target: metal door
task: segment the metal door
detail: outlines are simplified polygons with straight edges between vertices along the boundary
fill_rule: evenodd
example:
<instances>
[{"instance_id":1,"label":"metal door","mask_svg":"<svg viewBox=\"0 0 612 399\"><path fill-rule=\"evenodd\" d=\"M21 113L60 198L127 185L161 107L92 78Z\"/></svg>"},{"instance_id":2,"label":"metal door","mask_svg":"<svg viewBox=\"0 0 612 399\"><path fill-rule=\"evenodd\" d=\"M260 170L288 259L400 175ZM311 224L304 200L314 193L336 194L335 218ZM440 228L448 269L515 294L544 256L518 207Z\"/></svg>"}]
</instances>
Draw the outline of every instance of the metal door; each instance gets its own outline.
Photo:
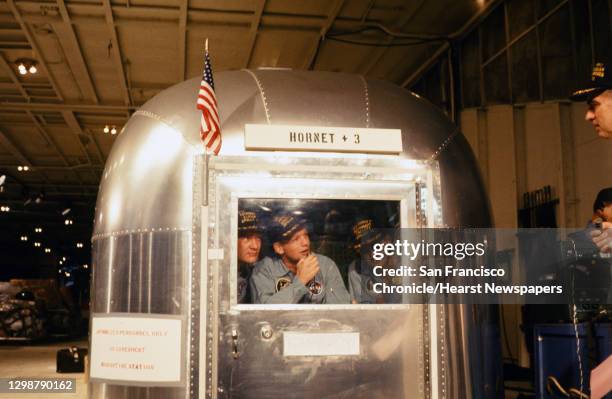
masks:
<instances>
[{"instance_id":1,"label":"metal door","mask_svg":"<svg viewBox=\"0 0 612 399\"><path fill-rule=\"evenodd\" d=\"M260 398L290 397L301 398L428 398L436 373L437 361L430 362L432 346L438 351L443 351L431 339L436 333L435 323L429 322L430 306L401 304L361 305L245 305L236 303L236 271L237 213L239 200L246 198L365 200L390 200L399 203L401 227L432 226L440 220L437 175L436 167L420 162L392 159L353 159L290 157L273 158L218 157L208 161L206 202L202 215L203 235L202 304L200 367L200 392L209 397ZM327 333L329 347L326 355L306 353L317 343L309 338ZM356 342L356 352L335 354L334 347L347 339ZM288 346L290 334L292 339L306 352L296 356Z\"/></svg>"}]
</instances>

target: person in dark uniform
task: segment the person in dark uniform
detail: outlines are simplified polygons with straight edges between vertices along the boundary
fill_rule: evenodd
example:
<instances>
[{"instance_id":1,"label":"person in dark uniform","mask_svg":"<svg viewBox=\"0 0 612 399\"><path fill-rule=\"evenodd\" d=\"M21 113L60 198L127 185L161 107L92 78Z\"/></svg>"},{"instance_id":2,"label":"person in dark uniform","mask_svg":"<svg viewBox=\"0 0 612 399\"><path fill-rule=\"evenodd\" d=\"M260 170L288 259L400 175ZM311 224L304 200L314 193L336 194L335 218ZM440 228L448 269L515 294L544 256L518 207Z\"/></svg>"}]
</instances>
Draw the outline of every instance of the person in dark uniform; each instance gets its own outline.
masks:
<instances>
[{"instance_id":1,"label":"person in dark uniform","mask_svg":"<svg viewBox=\"0 0 612 399\"><path fill-rule=\"evenodd\" d=\"M372 244L380 241L382 235L373 231L373 223L372 219L366 218L359 218L352 229L354 241L354 249L358 253L359 257L351 262L348 268L349 291L352 302L361 304L368 303L384 303L382 294L375 293L373 289L375 283L379 283L383 282L381 277L374 276L373 269L375 262L372 256Z\"/></svg>"},{"instance_id":2,"label":"person in dark uniform","mask_svg":"<svg viewBox=\"0 0 612 399\"><path fill-rule=\"evenodd\" d=\"M386 256L379 260L374 259L373 245L377 243L383 244L389 242L388 236L375 228L373 220L366 217L359 217L354 225L352 229L354 244L354 248L357 253L358 257L350 263L348 271L349 287L352 303L365 304L401 303L402 296L398 294L388 294L376 293L374 290L374 284L379 283L383 283L396 286L402 283L402 277L375 276L373 270L374 266L380 266L384 269L390 268L394 257Z\"/></svg>"},{"instance_id":3,"label":"person in dark uniform","mask_svg":"<svg viewBox=\"0 0 612 399\"><path fill-rule=\"evenodd\" d=\"M612 61L609 57L596 62L593 68L590 81L584 84L582 88L574 92L569 98L573 101L586 101L588 108L584 118L592 123L599 137L606 139L612 139ZM602 253L612 253L612 220L604 220L600 228L592 230L591 234L593 242L599 248ZM606 171L609 176L610 172Z\"/></svg>"},{"instance_id":4,"label":"person in dark uniform","mask_svg":"<svg viewBox=\"0 0 612 399\"><path fill-rule=\"evenodd\" d=\"M574 92L569 98L573 101L586 101L588 108L584 118L592 123L598 135L605 139L612 139L612 61L608 59L596 63L591 74L591 80L580 89Z\"/></svg>"},{"instance_id":5,"label":"person in dark uniform","mask_svg":"<svg viewBox=\"0 0 612 399\"><path fill-rule=\"evenodd\" d=\"M598 136L608 140L612 139L612 60L608 57L595 63L591 76L591 80L581 88L573 93L569 98L573 101L586 101L588 106L585 119L592 123ZM598 248L601 254L612 254L612 220L606 220L605 212L612 212L612 207L609 203L603 209L604 214L599 216L602 220L601 227L592 222L593 228L590 232L591 240ZM591 394L593 398L599 398L612 390L612 380L601 376L612 375L612 355L607 360L596 369L598 377L595 377L595 371L591 376ZM603 171L609 176L610 171ZM608 303L612 299L609 294Z\"/></svg>"},{"instance_id":6,"label":"person in dark uniform","mask_svg":"<svg viewBox=\"0 0 612 399\"><path fill-rule=\"evenodd\" d=\"M299 303L336 304L350 303L350 298L336 264L329 257L311 252L310 238L307 228L306 221L290 214L275 216L268 232L275 256L265 258L256 264L250 280L253 303L266 304L295 304Z\"/></svg>"},{"instance_id":7,"label":"person in dark uniform","mask_svg":"<svg viewBox=\"0 0 612 399\"><path fill-rule=\"evenodd\" d=\"M239 304L250 303L250 291L249 282L254 264L258 261L262 244L262 232L258 223L257 215L254 211L246 210L240 210L238 216L238 241L237 246L238 262L237 301Z\"/></svg>"}]
</instances>

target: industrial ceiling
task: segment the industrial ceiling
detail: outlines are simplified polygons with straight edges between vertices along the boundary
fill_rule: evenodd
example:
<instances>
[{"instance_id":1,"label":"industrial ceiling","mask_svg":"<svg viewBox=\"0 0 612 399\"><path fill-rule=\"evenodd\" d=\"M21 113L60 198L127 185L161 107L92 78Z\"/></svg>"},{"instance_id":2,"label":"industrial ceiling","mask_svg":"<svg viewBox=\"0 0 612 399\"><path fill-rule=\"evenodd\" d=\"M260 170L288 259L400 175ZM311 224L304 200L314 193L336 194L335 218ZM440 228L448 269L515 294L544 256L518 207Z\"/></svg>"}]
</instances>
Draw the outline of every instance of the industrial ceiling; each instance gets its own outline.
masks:
<instances>
[{"instance_id":1,"label":"industrial ceiling","mask_svg":"<svg viewBox=\"0 0 612 399\"><path fill-rule=\"evenodd\" d=\"M59 0L49 1L3 0L0 4L0 175L6 176L0 195L0 205L11 207L9 212L0 213L0 247L6 250L24 244L19 237L29 235L27 245L31 247L35 228L43 225L46 233L41 247L50 247L53 261L76 242L89 240L98 185L105 161L116 137L132 112L163 89L201 73L204 42L207 37L214 71L272 67L348 72L391 81L408 88L448 43L468 30L496 2L480 0L335 0L283 1L277 0L229 1L197 0ZM37 73L22 75L17 66L24 61L37 67ZM67 217L73 218L73 225L65 225ZM105 131L117 128L117 135ZM66 208L72 208L70 213L62 215Z\"/></svg>"}]
</instances>

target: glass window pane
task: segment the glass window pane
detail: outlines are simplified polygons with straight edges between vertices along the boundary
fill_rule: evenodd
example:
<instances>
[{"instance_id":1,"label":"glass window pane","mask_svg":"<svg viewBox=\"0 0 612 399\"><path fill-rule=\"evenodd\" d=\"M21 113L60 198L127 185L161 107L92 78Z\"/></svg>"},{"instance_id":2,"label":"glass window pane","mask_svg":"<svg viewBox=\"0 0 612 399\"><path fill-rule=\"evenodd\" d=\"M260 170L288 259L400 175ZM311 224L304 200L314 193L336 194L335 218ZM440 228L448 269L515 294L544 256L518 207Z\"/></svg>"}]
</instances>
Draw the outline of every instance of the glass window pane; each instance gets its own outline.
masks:
<instances>
[{"instance_id":1,"label":"glass window pane","mask_svg":"<svg viewBox=\"0 0 612 399\"><path fill-rule=\"evenodd\" d=\"M507 7L509 26L509 31L510 39L514 38L535 24L535 19L534 0L512 0L507 2Z\"/></svg>"},{"instance_id":2,"label":"glass window pane","mask_svg":"<svg viewBox=\"0 0 612 399\"><path fill-rule=\"evenodd\" d=\"M538 12L537 14L538 18L541 18L564 0L538 0L534 2L538 3L537 4ZM584 0L580 0L583 1L584 3Z\"/></svg>"},{"instance_id":3,"label":"glass window pane","mask_svg":"<svg viewBox=\"0 0 612 399\"><path fill-rule=\"evenodd\" d=\"M572 61L571 38L571 33L569 17L569 8L565 6L540 24L541 55L542 53L542 69L544 96L545 99L566 99L571 93L574 86L572 82L573 72Z\"/></svg>"},{"instance_id":4,"label":"glass window pane","mask_svg":"<svg viewBox=\"0 0 612 399\"><path fill-rule=\"evenodd\" d=\"M505 35L505 27L504 9L503 5L497 7L484 21L481 27L482 32L483 60L486 61L503 48L506 42Z\"/></svg>"},{"instance_id":5,"label":"glass window pane","mask_svg":"<svg viewBox=\"0 0 612 399\"><path fill-rule=\"evenodd\" d=\"M593 0L592 3L593 27L594 50L596 61L609 56L612 54L612 48L610 25L610 11L608 5L608 0Z\"/></svg>"},{"instance_id":6,"label":"glass window pane","mask_svg":"<svg viewBox=\"0 0 612 399\"><path fill-rule=\"evenodd\" d=\"M512 46L511 50L512 72L512 90L514 101L519 103L530 102L539 100L539 93L537 55L537 41L536 32L532 31L527 35Z\"/></svg>"},{"instance_id":7,"label":"glass window pane","mask_svg":"<svg viewBox=\"0 0 612 399\"><path fill-rule=\"evenodd\" d=\"M369 287L367 279L373 277L367 268L366 245L384 241L384 237L374 236L375 230L398 227L400 219L400 202L380 200L329 200L256 198L258 199L240 199L238 206L238 237L237 254L238 282L238 303L273 304L287 303L314 304L371 303L399 303L393 297L374 293ZM296 279L300 279L300 268L310 259L316 259L319 270L308 282L300 285Z\"/></svg>"},{"instance_id":8,"label":"glass window pane","mask_svg":"<svg viewBox=\"0 0 612 399\"><path fill-rule=\"evenodd\" d=\"M464 108L481 106L480 91L480 70L479 47L478 30L476 29L466 37L462 44L461 51L461 79L463 98L462 98Z\"/></svg>"},{"instance_id":9,"label":"glass window pane","mask_svg":"<svg viewBox=\"0 0 612 399\"><path fill-rule=\"evenodd\" d=\"M588 1L580 0L574 0L572 5L574 17L576 45L575 44L576 60L576 74L573 80L573 87L577 87L590 79L592 64L590 28L588 9Z\"/></svg>"},{"instance_id":10,"label":"glass window pane","mask_svg":"<svg viewBox=\"0 0 612 399\"><path fill-rule=\"evenodd\" d=\"M442 62L438 62L426 73L425 78L425 84L426 96L432 103L444 111L445 105L442 94L442 87L441 87L444 83L444 79L441 72L441 68Z\"/></svg>"},{"instance_id":11,"label":"glass window pane","mask_svg":"<svg viewBox=\"0 0 612 399\"><path fill-rule=\"evenodd\" d=\"M498 57L484 67L484 79L486 104L505 104L510 102L510 99L508 83L506 55L504 54Z\"/></svg>"}]
</instances>

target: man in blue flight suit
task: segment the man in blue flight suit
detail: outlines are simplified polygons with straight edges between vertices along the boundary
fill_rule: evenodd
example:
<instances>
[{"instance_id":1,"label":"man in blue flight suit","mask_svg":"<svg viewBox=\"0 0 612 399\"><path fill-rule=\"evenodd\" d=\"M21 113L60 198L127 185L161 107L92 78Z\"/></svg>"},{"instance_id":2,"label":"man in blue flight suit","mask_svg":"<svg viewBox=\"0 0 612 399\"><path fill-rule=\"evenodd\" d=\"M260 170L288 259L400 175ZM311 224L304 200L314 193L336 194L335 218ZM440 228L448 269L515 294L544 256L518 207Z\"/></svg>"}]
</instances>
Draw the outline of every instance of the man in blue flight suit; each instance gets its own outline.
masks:
<instances>
[{"instance_id":1,"label":"man in blue flight suit","mask_svg":"<svg viewBox=\"0 0 612 399\"><path fill-rule=\"evenodd\" d=\"M276 256L265 258L256 264L250 280L251 292L253 303L264 304L296 304L300 303L333 304L350 304L350 298L336 264L328 257L311 252L311 244L305 220L289 214L274 217L268 232Z\"/></svg>"}]
</instances>

